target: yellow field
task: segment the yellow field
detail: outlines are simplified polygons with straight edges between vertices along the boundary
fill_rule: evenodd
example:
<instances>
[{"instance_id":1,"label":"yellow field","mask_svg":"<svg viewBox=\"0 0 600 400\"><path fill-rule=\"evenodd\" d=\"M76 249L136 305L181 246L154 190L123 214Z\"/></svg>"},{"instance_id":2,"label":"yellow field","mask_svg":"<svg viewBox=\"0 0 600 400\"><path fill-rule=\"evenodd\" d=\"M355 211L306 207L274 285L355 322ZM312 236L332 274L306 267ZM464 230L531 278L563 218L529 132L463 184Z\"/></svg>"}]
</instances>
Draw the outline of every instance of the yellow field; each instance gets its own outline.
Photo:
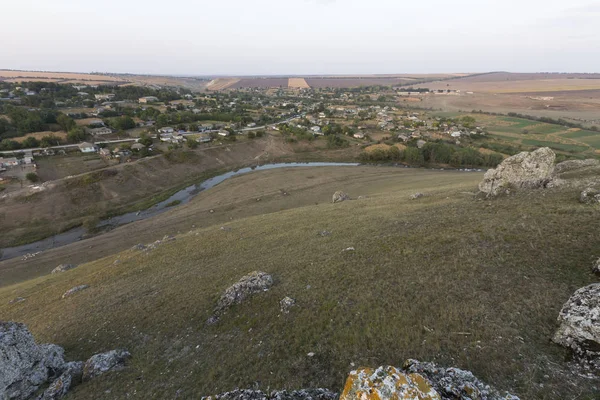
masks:
<instances>
[{"instance_id":1,"label":"yellow field","mask_svg":"<svg viewBox=\"0 0 600 400\"><path fill-rule=\"evenodd\" d=\"M428 84L429 89L449 89L465 91L496 93L511 93L550 92L571 91L600 89L600 79L550 79L503 81L471 82L463 81L459 80L439 82Z\"/></svg>"},{"instance_id":2,"label":"yellow field","mask_svg":"<svg viewBox=\"0 0 600 400\"><path fill-rule=\"evenodd\" d=\"M66 139L67 135L67 133L63 131L55 131L57 132L49 131L44 131L40 132L36 132L27 134L25 136L12 138L11 140L21 143L27 138L29 137L33 137L39 140L46 136L52 136L56 137L60 139Z\"/></svg>"},{"instance_id":3,"label":"yellow field","mask_svg":"<svg viewBox=\"0 0 600 400\"><path fill-rule=\"evenodd\" d=\"M288 85L289 88L296 88L305 89L310 88L310 87L304 78L289 78Z\"/></svg>"},{"instance_id":4,"label":"yellow field","mask_svg":"<svg viewBox=\"0 0 600 400\"><path fill-rule=\"evenodd\" d=\"M11 82L44 81L52 82L67 81L70 83L80 82L91 83L124 83L127 81L113 76L81 73L59 72L18 71L8 70L0 70L0 79L4 78L4 80Z\"/></svg>"},{"instance_id":5,"label":"yellow field","mask_svg":"<svg viewBox=\"0 0 600 400\"><path fill-rule=\"evenodd\" d=\"M241 80L237 78L218 78L213 80L208 84L206 88L209 90L223 90L235 84Z\"/></svg>"}]
</instances>

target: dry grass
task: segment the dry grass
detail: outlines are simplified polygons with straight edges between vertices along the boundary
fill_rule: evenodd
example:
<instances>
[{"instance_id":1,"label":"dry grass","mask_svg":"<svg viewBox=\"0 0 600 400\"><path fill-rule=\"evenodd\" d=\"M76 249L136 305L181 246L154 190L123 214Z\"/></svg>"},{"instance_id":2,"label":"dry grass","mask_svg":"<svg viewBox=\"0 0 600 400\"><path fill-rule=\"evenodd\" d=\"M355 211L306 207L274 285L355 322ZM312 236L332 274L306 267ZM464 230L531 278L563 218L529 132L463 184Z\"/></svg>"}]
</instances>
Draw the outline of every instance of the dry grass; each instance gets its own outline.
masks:
<instances>
[{"instance_id":1,"label":"dry grass","mask_svg":"<svg viewBox=\"0 0 600 400\"><path fill-rule=\"evenodd\" d=\"M340 390L351 365L399 365L405 358L414 357L469 369L489 383L516 393L527 399L594 399L594 382L569 374L562 349L549 342L560 306L575 289L594 281L588 266L600 252L597 240L597 210L578 204L575 192L555 189L482 202L463 192L473 190L482 174L363 167L346 168L348 179L341 179L336 169L309 169L261 172L235 178L203 194L194 203L170 211L188 215L187 226L210 218L208 212L191 217L192 209L213 207L212 202L226 202L215 210L225 221L193 230L147 254L130 250L94 261L61 275L49 275L0 289L0 314L6 319L26 322L38 340L63 345L69 358L84 359L94 352L126 346L134 355L128 369L81 385L69 395L75 400L110 392L110 398L126 398L134 393L141 398L194 398L239 387L286 388L322 386ZM251 270L263 270L275 275L275 287L230 310L215 327L204 325L221 291ZM335 189L345 189L354 197L365 194L368 198L332 205L329 198ZM280 314L278 301L287 295L296 299L298 306L288 315ZM307 194L314 202L277 212L278 203L294 201ZM66 300L59 299L66 289L85 282L91 288ZM300 180L306 186L283 197L279 191ZM237 217L253 207L266 207L272 211L253 216ZM416 190L428 195L417 201L408 200ZM9 305L8 301L20 295L27 301ZM316 234L324 229L332 233L326 238ZM354 252L341 252L352 245ZM265 199L259 202L249 196Z\"/></svg>"},{"instance_id":2,"label":"dry grass","mask_svg":"<svg viewBox=\"0 0 600 400\"><path fill-rule=\"evenodd\" d=\"M60 81L64 80L78 82L86 82L91 83L91 81L105 83L110 82L114 83L125 82L123 79L107 75L100 75L80 73L58 72L25 71L0 70L0 78L4 78L9 81L18 82L49 80Z\"/></svg>"},{"instance_id":3,"label":"dry grass","mask_svg":"<svg viewBox=\"0 0 600 400\"><path fill-rule=\"evenodd\" d=\"M295 88L306 89L310 88L310 87L304 78L289 78L288 87L291 88Z\"/></svg>"},{"instance_id":4,"label":"dry grass","mask_svg":"<svg viewBox=\"0 0 600 400\"><path fill-rule=\"evenodd\" d=\"M234 78L217 78L208 83L207 87L206 85L207 90L214 90L214 91L227 89L228 88L234 85L240 81L240 79Z\"/></svg>"},{"instance_id":5,"label":"dry grass","mask_svg":"<svg viewBox=\"0 0 600 400\"><path fill-rule=\"evenodd\" d=\"M29 133L23 136L12 138L10 139L20 143L24 141L25 139L29 137L33 137L39 140L46 136L54 136L62 140L62 139L66 139L67 135L68 134L64 131L41 131L43 132L39 132Z\"/></svg>"}]
</instances>

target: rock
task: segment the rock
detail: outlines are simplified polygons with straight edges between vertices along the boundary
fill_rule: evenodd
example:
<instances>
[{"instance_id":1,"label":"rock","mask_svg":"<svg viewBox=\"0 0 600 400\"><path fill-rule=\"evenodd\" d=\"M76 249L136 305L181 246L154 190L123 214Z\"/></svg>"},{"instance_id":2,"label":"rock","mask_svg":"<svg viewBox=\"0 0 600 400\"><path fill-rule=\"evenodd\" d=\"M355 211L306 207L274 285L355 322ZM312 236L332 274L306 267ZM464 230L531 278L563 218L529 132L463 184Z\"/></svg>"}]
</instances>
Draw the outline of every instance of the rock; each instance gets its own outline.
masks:
<instances>
[{"instance_id":1,"label":"rock","mask_svg":"<svg viewBox=\"0 0 600 400\"><path fill-rule=\"evenodd\" d=\"M563 306L558 317L559 327L553 338L554 342L570 349L573 353L574 357L580 364L588 369L600 371L600 283L589 285L578 290L573 294Z\"/></svg>"},{"instance_id":2,"label":"rock","mask_svg":"<svg viewBox=\"0 0 600 400\"><path fill-rule=\"evenodd\" d=\"M552 179L554 169L555 153L550 149L546 147L530 152L522 152L506 159L495 169L491 169L486 172L483 180L479 185L480 191L485 193L489 196L495 196L503 193L507 193L512 189L528 188L529 189L545 187Z\"/></svg>"},{"instance_id":3,"label":"rock","mask_svg":"<svg viewBox=\"0 0 600 400\"><path fill-rule=\"evenodd\" d=\"M419 192L417 193L415 193L410 196L410 200L413 200L418 199L424 197L424 194Z\"/></svg>"},{"instance_id":4,"label":"rock","mask_svg":"<svg viewBox=\"0 0 600 400\"><path fill-rule=\"evenodd\" d=\"M555 174L559 174L574 170L583 168L596 166L600 165L600 160L594 159L587 159L585 160L569 160L561 162L556 165L554 170Z\"/></svg>"},{"instance_id":5,"label":"rock","mask_svg":"<svg viewBox=\"0 0 600 400\"><path fill-rule=\"evenodd\" d=\"M32 335L24 324L12 322L0 322L0 398L5 399L13 399L17 400L26 399L33 395L41 386L51 381L62 373L65 368L64 351L61 347L51 344L36 345Z\"/></svg>"},{"instance_id":6,"label":"rock","mask_svg":"<svg viewBox=\"0 0 600 400\"><path fill-rule=\"evenodd\" d=\"M137 250L141 251L147 248L146 247L144 244L139 243L139 244L134 245L131 249L133 250Z\"/></svg>"},{"instance_id":7,"label":"rock","mask_svg":"<svg viewBox=\"0 0 600 400\"><path fill-rule=\"evenodd\" d=\"M83 284L85 285L80 285L72 288L65 292L62 296L63 299L72 295L74 295L73 294L86 289L89 288L89 285L87 285Z\"/></svg>"},{"instance_id":8,"label":"rock","mask_svg":"<svg viewBox=\"0 0 600 400\"><path fill-rule=\"evenodd\" d=\"M337 191L333 194L332 201L333 203L344 202L342 201L349 200L350 198L345 192L341 191Z\"/></svg>"},{"instance_id":9,"label":"rock","mask_svg":"<svg viewBox=\"0 0 600 400\"><path fill-rule=\"evenodd\" d=\"M592 272L598 275L600 275L600 257L594 264L594 266L592 268Z\"/></svg>"},{"instance_id":10,"label":"rock","mask_svg":"<svg viewBox=\"0 0 600 400\"><path fill-rule=\"evenodd\" d=\"M53 382L50 385L37 400L54 400L63 398L71 388L81 383L84 362L79 361L77 362L70 362L66 364L65 371Z\"/></svg>"},{"instance_id":11,"label":"rock","mask_svg":"<svg viewBox=\"0 0 600 400\"><path fill-rule=\"evenodd\" d=\"M280 303L280 308L282 313L288 314L290 310L296 303L295 299L286 296L286 297L281 300Z\"/></svg>"},{"instance_id":12,"label":"rock","mask_svg":"<svg viewBox=\"0 0 600 400\"><path fill-rule=\"evenodd\" d=\"M274 391L270 395L258 390L241 389L216 395L201 398L204 400L338 400L338 394L325 389L318 388L316 389L305 389L294 391Z\"/></svg>"},{"instance_id":13,"label":"rock","mask_svg":"<svg viewBox=\"0 0 600 400\"><path fill-rule=\"evenodd\" d=\"M24 302L26 299L22 297L18 297L14 299L9 301L9 304L14 304L22 302Z\"/></svg>"},{"instance_id":14,"label":"rock","mask_svg":"<svg viewBox=\"0 0 600 400\"><path fill-rule=\"evenodd\" d=\"M77 267L77 265L71 264L61 264L59 265L51 271L51 274L60 273L73 269Z\"/></svg>"},{"instance_id":15,"label":"rock","mask_svg":"<svg viewBox=\"0 0 600 400\"><path fill-rule=\"evenodd\" d=\"M345 384L343 392L340 397L340 400L411 400L415 399L422 400L442 400L441 396L423 376L417 373L406 374L391 366L380 367L375 370L369 368L365 368L350 372Z\"/></svg>"},{"instance_id":16,"label":"rock","mask_svg":"<svg viewBox=\"0 0 600 400\"><path fill-rule=\"evenodd\" d=\"M126 350L121 349L117 350L112 350L104 353L96 354L86 361L83 367L82 380L87 381L110 371L116 371L121 370L124 368L126 360L131 357L130 353Z\"/></svg>"},{"instance_id":17,"label":"rock","mask_svg":"<svg viewBox=\"0 0 600 400\"><path fill-rule=\"evenodd\" d=\"M215 310L215 317L222 313L235 304L238 304L242 302L251 295L268 290L273 284L273 277L265 272L255 271L243 277L237 282L225 290L225 291L218 301Z\"/></svg>"},{"instance_id":18,"label":"rock","mask_svg":"<svg viewBox=\"0 0 600 400\"><path fill-rule=\"evenodd\" d=\"M322 231L317 234L320 235L322 237L330 236L331 234L331 232L324 230L326 231Z\"/></svg>"},{"instance_id":19,"label":"rock","mask_svg":"<svg viewBox=\"0 0 600 400\"><path fill-rule=\"evenodd\" d=\"M342 250L342 252L356 251L355 250L355 248L353 247L349 247L347 248Z\"/></svg>"},{"instance_id":20,"label":"rock","mask_svg":"<svg viewBox=\"0 0 600 400\"><path fill-rule=\"evenodd\" d=\"M590 187L588 187L581 192L579 200L581 203L588 204L599 204L600 202L600 190Z\"/></svg>"},{"instance_id":21,"label":"rock","mask_svg":"<svg viewBox=\"0 0 600 400\"><path fill-rule=\"evenodd\" d=\"M306 354L308 355L307 356L311 358L315 356L315 353L314 352L310 352Z\"/></svg>"},{"instance_id":22,"label":"rock","mask_svg":"<svg viewBox=\"0 0 600 400\"><path fill-rule=\"evenodd\" d=\"M405 362L403 369L406 373L418 374L426 378L436 392L440 395L443 400L449 399L456 400L473 400L477 399L486 400L519 400L519 398L508 393L502 394L495 389L477 379L471 372L455 368L444 368L430 362L422 362L410 359Z\"/></svg>"}]
</instances>

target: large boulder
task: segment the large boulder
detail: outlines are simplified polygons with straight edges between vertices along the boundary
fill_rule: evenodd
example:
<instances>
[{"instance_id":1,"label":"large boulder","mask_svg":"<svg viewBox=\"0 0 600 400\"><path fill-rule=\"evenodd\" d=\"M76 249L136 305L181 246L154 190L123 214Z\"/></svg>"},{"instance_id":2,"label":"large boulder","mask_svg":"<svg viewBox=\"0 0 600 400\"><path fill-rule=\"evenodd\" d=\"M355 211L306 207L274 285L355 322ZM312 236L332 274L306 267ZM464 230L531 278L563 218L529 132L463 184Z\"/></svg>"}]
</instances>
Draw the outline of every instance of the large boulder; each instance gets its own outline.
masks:
<instances>
[{"instance_id":1,"label":"large boulder","mask_svg":"<svg viewBox=\"0 0 600 400\"><path fill-rule=\"evenodd\" d=\"M408 359L405 363L403 368L405 372L424 376L427 380L440 395L442 400L470 400L474 399L487 400L519 400L519 398L508 393L501 394L500 392L477 379L471 372L455 368L445 368L430 362L422 362L412 359Z\"/></svg>"},{"instance_id":2,"label":"large boulder","mask_svg":"<svg viewBox=\"0 0 600 400\"><path fill-rule=\"evenodd\" d=\"M64 350L57 345L47 344L40 345L36 344L32 335L24 324L12 322L0 322L0 398L15 400L28 399L43 385L53 380L65 370Z\"/></svg>"},{"instance_id":3,"label":"large boulder","mask_svg":"<svg viewBox=\"0 0 600 400\"><path fill-rule=\"evenodd\" d=\"M423 376L417 373L405 373L391 366L380 367L375 370L369 368L365 368L350 372L343 390L340 400L411 400L415 399L422 400L442 400L441 396Z\"/></svg>"},{"instance_id":4,"label":"large boulder","mask_svg":"<svg viewBox=\"0 0 600 400\"><path fill-rule=\"evenodd\" d=\"M522 152L506 159L495 169L488 170L479 186L480 191L490 196L494 196L508 192L512 189L528 188L528 189L545 187L552 180L556 155L550 148L544 147L531 152Z\"/></svg>"},{"instance_id":5,"label":"large boulder","mask_svg":"<svg viewBox=\"0 0 600 400\"><path fill-rule=\"evenodd\" d=\"M585 367L592 370L600 371L600 283L596 283L582 288L576 291L563 306L558 317L559 327L553 338L554 342L570 349L577 360Z\"/></svg>"},{"instance_id":6,"label":"large boulder","mask_svg":"<svg viewBox=\"0 0 600 400\"><path fill-rule=\"evenodd\" d=\"M337 203L345 201L350 199L349 195L342 191L337 191L333 194L332 199L332 203Z\"/></svg>"},{"instance_id":7,"label":"large boulder","mask_svg":"<svg viewBox=\"0 0 600 400\"><path fill-rule=\"evenodd\" d=\"M554 171L557 174L559 174L588 167L592 167L600 165L600 160L594 159L586 159L584 160L569 160L556 164Z\"/></svg>"},{"instance_id":8,"label":"large boulder","mask_svg":"<svg viewBox=\"0 0 600 400\"><path fill-rule=\"evenodd\" d=\"M83 367L82 380L87 381L110 371L118 371L124 369L126 360L130 358L131 354L126 350L122 349L113 350L103 353L96 354L86 361Z\"/></svg>"}]
</instances>

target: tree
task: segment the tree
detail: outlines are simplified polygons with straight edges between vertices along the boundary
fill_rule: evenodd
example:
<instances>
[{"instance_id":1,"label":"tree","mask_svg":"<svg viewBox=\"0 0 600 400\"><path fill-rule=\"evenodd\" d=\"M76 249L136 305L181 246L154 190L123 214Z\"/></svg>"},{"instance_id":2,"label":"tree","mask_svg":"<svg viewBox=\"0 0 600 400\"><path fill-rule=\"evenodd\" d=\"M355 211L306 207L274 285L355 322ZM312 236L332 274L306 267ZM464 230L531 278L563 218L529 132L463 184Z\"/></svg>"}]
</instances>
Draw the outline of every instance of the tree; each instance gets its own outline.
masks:
<instances>
[{"instance_id":1,"label":"tree","mask_svg":"<svg viewBox=\"0 0 600 400\"><path fill-rule=\"evenodd\" d=\"M191 148L189 149L194 149L198 147L198 143L195 139L189 138L187 138L186 143L187 147Z\"/></svg>"},{"instance_id":2,"label":"tree","mask_svg":"<svg viewBox=\"0 0 600 400\"><path fill-rule=\"evenodd\" d=\"M40 180L37 174L33 172L30 172L26 174L26 179L33 183L34 183Z\"/></svg>"},{"instance_id":3,"label":"tree","mask_svg":"<svg viewBox=\"0 0 600 400\"><path fill-rule=\"evenodd\" d=\"M77 143L82 141L86 139L86 134L83 128L79 127L74 127L68 132L67 136L67 140L71 143Z\"/></svg>"},{"instance_id":4,"label":"tree","mask_svg":"<svg viewBox=\"0 0 600 400\"><path fill-rule=\"evenodd\" d=\"M147 147L151 146L153 143L153 141L151 137L145 133L142 133L139 138L138 143L140 143Z\"/></svg>"},{"instance_id":5,"label":"tree","mask_svg":"<svg viewBox=\"0 0 600 400\"><path fill-rule=\"evenodd\" d=\"M31 136L26 138L23 140L22 145L23 148L35 148L39 146L39 142L35 137Z\"/></svg>"},{"instance_id":6,"label":"tree","mask_svg":"<svg viewBox=\"0 0 600 400\"><path fill-rule=\"evenodd\" d=\"M56 119L58 125L60 125L61 129L65 131L66 132L68 132L76 126L76 124L74 120L68 116L64 114L60 113Z\"/></svg>"}]
</instances>

